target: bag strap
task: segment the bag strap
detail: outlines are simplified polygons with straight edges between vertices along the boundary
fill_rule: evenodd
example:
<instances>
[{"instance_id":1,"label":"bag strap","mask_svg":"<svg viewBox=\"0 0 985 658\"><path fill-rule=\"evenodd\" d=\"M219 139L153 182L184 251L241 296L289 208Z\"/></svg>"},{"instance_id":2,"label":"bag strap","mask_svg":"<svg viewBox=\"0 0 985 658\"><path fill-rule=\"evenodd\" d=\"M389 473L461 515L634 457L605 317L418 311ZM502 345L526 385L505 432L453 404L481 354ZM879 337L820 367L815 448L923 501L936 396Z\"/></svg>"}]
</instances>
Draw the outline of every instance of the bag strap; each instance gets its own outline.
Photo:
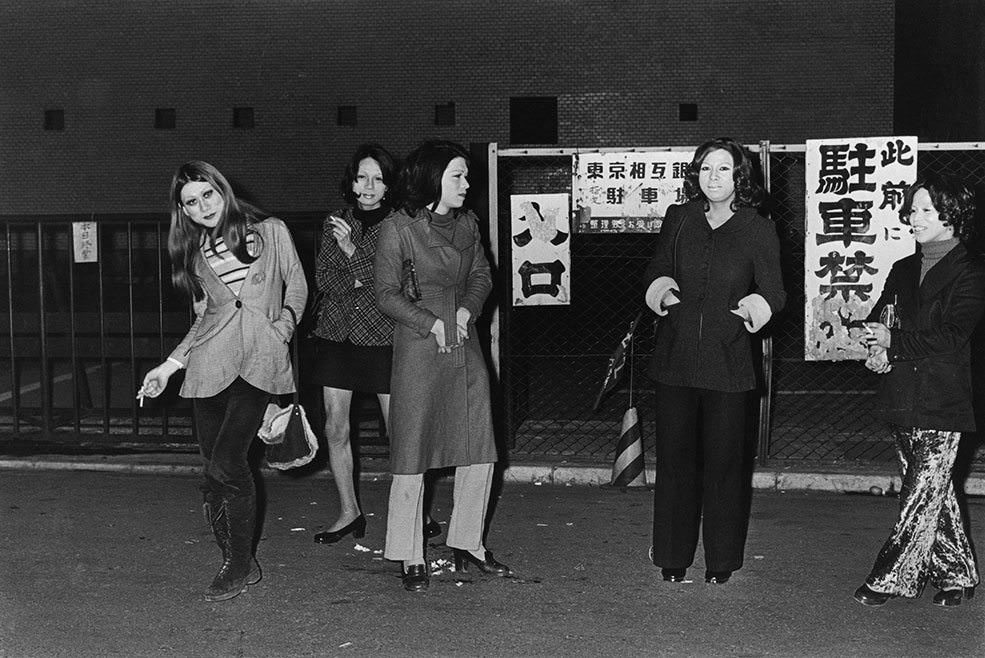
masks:
<instances>
[{"instance_id":1,"label":"bag strap","mask_svg":"<svg viewBox=\"0 0 985 658\"><path fill-rule=\"evenodd\" d=\"M296 312L290 305L284 307L290 312L294 325L294 330L290 345L292 364L293 377L295 385L295 390L292 397L295 404L299 404L299 349L298 345L299 339L297 328L298 324Z\"/></svg>"}]
</instances>

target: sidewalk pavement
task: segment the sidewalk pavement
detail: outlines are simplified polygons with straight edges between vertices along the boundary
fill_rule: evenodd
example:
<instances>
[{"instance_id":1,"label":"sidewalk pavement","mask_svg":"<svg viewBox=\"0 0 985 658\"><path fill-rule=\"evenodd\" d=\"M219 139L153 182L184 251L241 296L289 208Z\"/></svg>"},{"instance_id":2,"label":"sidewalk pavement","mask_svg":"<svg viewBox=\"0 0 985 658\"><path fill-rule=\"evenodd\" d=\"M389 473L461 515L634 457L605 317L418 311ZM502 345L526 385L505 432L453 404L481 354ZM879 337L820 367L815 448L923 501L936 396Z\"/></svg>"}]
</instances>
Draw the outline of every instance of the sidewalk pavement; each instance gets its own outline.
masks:
<instances>
[{"instance_id":1,"label":"sidewalk pavement","mask_svg":"<svg viewBox=\"0 0 985 658\"><path fill-rule=\"evenodd\" d=\"M389 482L367 469L359 491L368 526L365 537L327 546L312 541L338 514L335 487L323 473L263 473L264 520L257 555L265 573L262 581L231 601L207 604L202 595L222 559L201 516L198 470L188 457L165 465L156 457L85 460L34 460L0 471L0 656L42 658L53 656L601 656L981 656L985 650L985 602L975 599L950 610L931 605L932 590L913 600L893 600L881 608L864 608L851 599L895 520L899 502L893 497L813 491L758 490L754 496L744 565L725 586L705 584L702 547L685 583L665 583L648 558L652 502L649 491L573 485L590 469L532 469L518 463L492 501L486 546L516 573L509 579L452 571L444 534L428 543L433 582L428 592L413 595L401 589L398 566L382 558ZM447 529L453 480L444 476L435 482L431 513ZM973 541L985 547L985 499L969 498L968 509Z\"/></svg>"},{"instance_id":2,"label":"sidewalk pavement","mask_svg":"<svg viewBox=\"0 0 985 658\"><path fill-rule=\"evenodd\" d=\"M791 468L758 468L753 472L753 489L778 491L803 490L849 493L894 493L900 490L900 476L893 468L895 464L881 466L834 465ZM0 469L33 470L74 470L156 474L198 474L200 467L198 454L169 452L110 455L39 455L23 457L6 457L0 454ZM611 482L612 465L579 461L526 461L521 457L510 463L503 473L503 481L516 483L605 486ZM367 481L389 480L390 475L386 458L365 458L360 459L361 479ZM985 496L985 473L971 473L963 484L963 493L973 496ZM327 466L309 470L304 475L332 478ZM646 482L654 483L655 472L652 465L646 469Z\"/></svg>"}]
</instances>

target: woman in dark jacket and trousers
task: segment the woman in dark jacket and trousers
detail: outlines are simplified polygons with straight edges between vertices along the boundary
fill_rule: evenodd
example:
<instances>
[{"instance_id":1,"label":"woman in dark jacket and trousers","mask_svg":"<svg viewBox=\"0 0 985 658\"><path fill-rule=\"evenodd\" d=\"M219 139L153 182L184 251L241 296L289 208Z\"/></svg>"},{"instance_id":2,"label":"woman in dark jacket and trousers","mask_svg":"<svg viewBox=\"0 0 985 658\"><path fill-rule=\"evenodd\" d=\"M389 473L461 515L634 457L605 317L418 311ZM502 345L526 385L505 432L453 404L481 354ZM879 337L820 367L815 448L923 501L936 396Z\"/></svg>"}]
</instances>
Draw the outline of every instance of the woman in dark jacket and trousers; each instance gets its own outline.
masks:
<instances>
[{"instance_id":1,"label":"woman in dark jacket and trousers","mask_svg":"<svg viewBox=\"0 0 985 658\"><path fill-rule=\"evenodd\" d=\"M237 199L225 177L210 164L194 160L179 167L171 183L171 223L168 242L174 287L192 298L195 318L186 336L164 362L147 373L137 397L157 397L166 388L169 378L180 369L187 370L179 395L191 399L204 470L204 512L222 552L223 562L205 596L210 602L233 598L260 580L260 569L254 557L253 543L256 518L255 482L247 460L248 450L261 425L269 397L295 391L288 345L307 300L307 283L290 234L284 223Z\"/></svg>"},{"instance_id":2,"label":"woman in dark jacket and trousers","mask_svg":"<svg viewBox=\"0 0 985 658\"><path fill-rule=\"evenodd\" d=\"M649 374L656 382L656 473L654 505L652 562L661 567L664 581L680 582L693 561L700 526L704 545L707 583L725 583L742 564L748 517L748 482L744 482L747 393L756 386L751 338L785 303L780 266L778 237L773 223L757 214L755 208L763 193L752 177L752 166L746 150L732 139L720 137L698 147L684 183L689 202L670 207L662 225L654 256L646 272L646 304L660 316Z\"/></svg>"},{"instance_id":3,"label":"woman in dark jacket and trousers","mask_svg":"<svg viewBox=\"0 0 985 658\"><path fill-rule=\"evenodd\" d=\"M379 309L395 319L393 375L391 381L390 447L392 475L384 557L402 562L403 586L410 591L423 591L430 585L422 537L424 473L433 468L455 467L454 507L445 542L454 549L456 571L474 565L487 574L509 575L509 568L495 560L483 543L483 533L497 451L493 435L489 377L474 325L492 288L490 270L480 239L476 215L463 207L468 187L468 152L452 142L426 142L409 155L403 167L401 197L404 207L383 222L376 257L376 293Z\"/></svg>"},{"instance_id":4,"label":"woman in dark jacket and trousers","mask_svg":"<svg viewBox=\"0 0 985 658\"><path fill-rule=\"evenodd\" d=\"M908 188L901 209L901 219L912 228L918 252L895 263L866 324L866 341L871 349L865 366L882 375L877 396L877 410L890 424L902 472L899 518L864 584L857 589L853 598L864 605L879 606L891 597L918 597L927 582L940 589L932 601L937 605L954 606L971 597L979 580L974 555L966 535L951 476L962 432L975 431L970 351L971 337L985 312L985 261L970 246L974 237L974 201L971 191L958 180L944 176L922 178ZM878 320L883 309L894 302L899 326L890 328Z\"/></svg>"}]
</instances>

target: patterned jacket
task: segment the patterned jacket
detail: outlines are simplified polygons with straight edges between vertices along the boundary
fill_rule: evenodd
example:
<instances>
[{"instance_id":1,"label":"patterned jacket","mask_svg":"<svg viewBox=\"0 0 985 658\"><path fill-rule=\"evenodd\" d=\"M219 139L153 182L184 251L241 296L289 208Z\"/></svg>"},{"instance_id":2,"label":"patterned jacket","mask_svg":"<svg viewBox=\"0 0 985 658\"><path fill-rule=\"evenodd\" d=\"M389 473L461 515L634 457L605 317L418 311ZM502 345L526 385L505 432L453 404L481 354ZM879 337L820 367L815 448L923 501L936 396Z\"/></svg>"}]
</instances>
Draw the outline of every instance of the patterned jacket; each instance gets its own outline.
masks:
<instances>
[{"instance_id":1,"label":"patterned jacket","mask_svg":"<svg viewBox=\"0 0 985 658\"><path fill-rule=\"evenodd\" d=\"M336 242L328 217L323 223L320 248L315 267L315 279L320 297L315 334L319 337L339 342L348 341L356 345L392 345L394 321L377 310L374 288L374 260L382 221L364 230L363 224L355 218L350 208L332 214L342 217L352 228L351 240L357 247L351 258L347 258Z\"/></svg>"}]
</instances>

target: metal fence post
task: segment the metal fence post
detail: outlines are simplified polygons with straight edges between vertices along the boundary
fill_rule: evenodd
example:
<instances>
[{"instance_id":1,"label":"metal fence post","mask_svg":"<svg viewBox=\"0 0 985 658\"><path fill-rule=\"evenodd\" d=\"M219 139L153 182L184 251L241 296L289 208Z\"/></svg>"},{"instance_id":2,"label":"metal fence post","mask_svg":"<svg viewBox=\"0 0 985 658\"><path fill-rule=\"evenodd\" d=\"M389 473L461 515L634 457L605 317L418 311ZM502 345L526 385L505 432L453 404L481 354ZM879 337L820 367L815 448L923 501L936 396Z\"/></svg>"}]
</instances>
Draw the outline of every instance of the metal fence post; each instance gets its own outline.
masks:
<instances>
[{"instance_id":1,"label":"metal fence post","mask_svg":"<svg viewBox=\"0 0 985 658\"><path fill-rule=\"evenodd\" d=\"M760 465L764 466L768 465L769 461L773 384L773 376L772 367L773 353L772 336L768 334L763 337L761 342L762 356L763 388L759 403L759 418L757 436L757 460ZM771 191L770 174L770 153L768 140L761 140L759 143L761 168L767 193Z\"/></svg>"}]
</instances>

